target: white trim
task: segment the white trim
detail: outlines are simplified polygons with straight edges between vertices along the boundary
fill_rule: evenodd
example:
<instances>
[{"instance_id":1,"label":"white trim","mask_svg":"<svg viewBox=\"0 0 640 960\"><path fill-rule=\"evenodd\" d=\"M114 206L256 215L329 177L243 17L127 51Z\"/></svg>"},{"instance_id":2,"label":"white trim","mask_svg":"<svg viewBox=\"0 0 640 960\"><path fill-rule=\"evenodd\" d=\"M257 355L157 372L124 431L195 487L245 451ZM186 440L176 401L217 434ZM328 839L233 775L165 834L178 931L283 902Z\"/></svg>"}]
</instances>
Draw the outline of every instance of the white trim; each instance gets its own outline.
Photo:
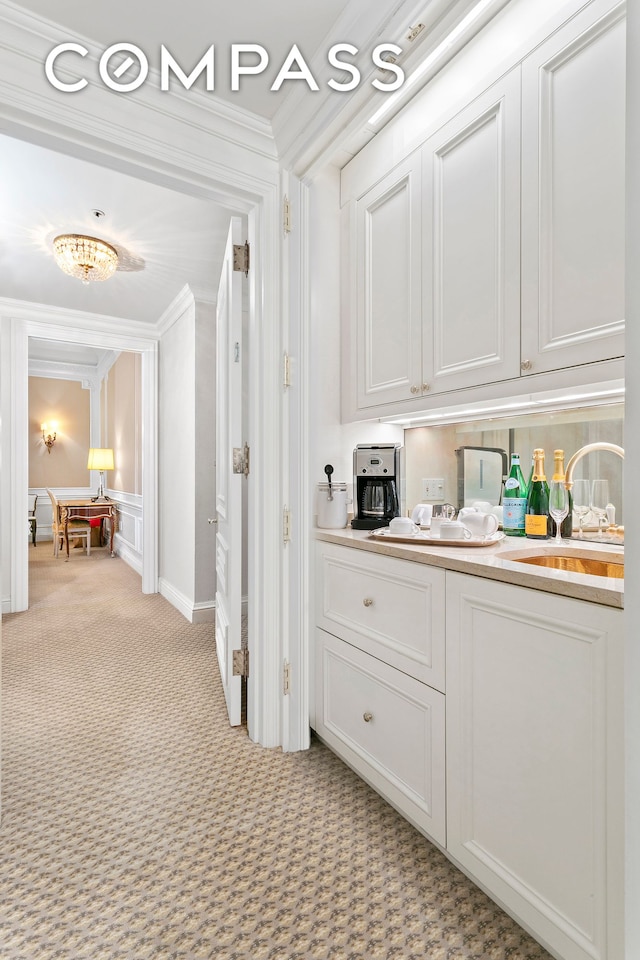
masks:
<instances>
[{"instance_id":1,"label":"white trim","mask_svg":"<svg viewBox=\"0 0 640 960\"><path fill-rule=\"evenodd\" d=\"M193 602L166 580L160 576L159 581L159 591L162 596L190 622L193 622L192 618L194 607Z\"/></svg>"},{"instance_id":2,"label":"white trim","mask_svg":"<svg viewBox=\"0 0 640 960\"><path fill-rule=\"evenodd\" d=\"M159 581L159 593L192 624L215 623L215 601L210 601L194 603L165 579L161 577Z\"/></svg>"},{"instance_id":3,"label":"white trim","mask_svg":"<svg viewBox=\"0 0 640 960\"><path fill-rule=\"evenodd\" d=\"M39 377L51 379L58 379L81 382L85 388L90 388L98 378L97 367L88 365L28 358L28 372L29 376Z\"/></svg>"},{"instance_id":4,"label":"white trim","mask_svg":"<svg viewBox=\"0 0 640 960\"><path fill-rule=\"evenodd\" d=\"M280 425L282 328L279 263L280 216L278 166L272 141L255 130L239 135L245 121L212 123L212 111L202 110L196 98L172 98L167 94L128 95L124 111L121 98L108 91L87 88L81 97L65 97L47 87L41 69L34 71L34 63L42 63L52 44L39 39L31 24L8 0L0 0L0 14L9 23L0 40L5 68L0 79L0 115L5 133L62 150L135 176L223 204L227 209L247 214L254 261L250 273L251 396L250 401L252 472L249 483L250 539L250 644L253 664L250 684L248 725L250 738L267 747L281 744L282 559L281 518L283 450L288 446ZM143 351L143 390L157 398L157 343L150 344L149 326L116 318L106 319L34 304L6 301L0 308L10 316L48 318L55 340L83 336L82 342L109 348ZM143 498L145 510L155 517L157 498L157 406L149 407L143 427ZM145 523L143 557L151 565L157 586L157 540L154 523Z\"/></svg>"},{"instance_id":5,"label":"white trim","mask_svg":"<svg viewBox=\"0 0 640 960\"><path fill-rule=\"evenodd\" d=\"M143 574L143 567L142 556L122 537L117 532L114 537L114 551L118 557L122 559L129 566L142 578Z\"/></svg>"},{"instance_id":6,"label":"white trim","mask_svg":"<svg viewBox=\"0 0 640 960\"><path fill-rule=\"evenodd\" d=\"M119 346L122 336L126 336L139 344L134 349L143 349L149 339L158 337L154 325L134 320L114 316L64 308L42 303L0 297L0 311L2 315L31 322L38 322L49 325L46 329L55 328L57 332L55 339L66 339L69 332L81 330L87 335L85 343L102 348L107 341L105 349L122 350Z\"/></svg>"},{"instance_id":7,"label":"white trim","mask_svg":"<svg viewBox=\"0 0 640 960\"><path fill-rule=\"evenodd\" d=\"M228 103L212 94L196 90L161 92L159 71L151 66L146 84L136 91L127 94L127 103L131 112L144 116L150 113L164 114L172 121L190 125L205 126L221 143L225 154L240 146L243 154L249 149L257 155L271 158L276 155L270 123L262 117ZM15 88L5 78L16 75L11 68L23 58L39 65L38 74L43 76L43 81L37 93L22 89L22 106L38 117L46 111L53 122L69 127L69 113L82 116L84 104L79 104L77 96L63 95L44 83L43 65L50 50L61 41L60 25L49 19L28 12L7 0L0 0L0 19L4 22L1 46L5 52L2 58L9 68L2 78L13 95L5 93L1 99L11 101L16 95ZM82 97L119 110L119 99L98 81L98 61L105 48L74 32L73 40L82 44L89 52L83 60L83 73L89 80ZM133 121L130 139L143 141L142 150L151 157L172 153L176 146L144 133L149 123L136 125ZM109 137L109 132L100 128L100 117L87 117L86 134ZM65 67L58 66L57 72L64 75ZM154 128L158 131L162 125L156 122ZM74 128L79 125L71 121Z\"/></svg>"},{"instance_id":8,"label":"white trim","mask_svg":"<svg viewBox=\"0 0 640 960\"><path fill-rule=\"evenodd\" d=\"M194 303L194 295L189 285L184 286L169 305L159 319L155 327L155 331L158 337L162 338L166 333Z\"/></svg>"},{"instance_id":9,"label":"white trim","mask_svg":"<svg viewBox=\"0 0 640 960\"><path fill-rule=\"evenodd\" d=\"M11 544L11 612L28 609L28 544L24 543L21 519L26 513L25 499L28 486L28 336L48 340L58 340L138 352L142 353L143 433L143 523L144 539L142 555L142 589L145 594L157 592L158 574L157 455L157 344L155 340L102 332L98 329L61 325L41 319L51 315L60 320L57 310L44 307L33 311L40 319L31 319L24 315L7 319L11 329L10 368L7 372L12 381L11 400L11 479L8 501ZM0 317L5 312L6 301L0 300Z\"/></svg>"},{"instance_id":10,"label":"white trim","mask_svg":"<svg viewBox=\"0 0 640 960\"><path fill-rule=\"evenodd\" d=\"M248 218L248 240L252 253L252 265L249 274L249 383L249 443L251 450L251 471L248 488L249 531L248 540L249 593L248 634L252 668L248 680L248 727L250 737L268 748L282 744L281 700L282 617L281 598L283 545L281 534L282 477L285 470L284 453L287 447L280 423L282 334L279 301L279 249L274 240L280 233L280 192L276 183L265 189L262 205L254 207Z\"/></svg>"},{"instance_id":11,"label":"white trim","mask_svg":"<svg viewBox=\"0 0 640 960\"><path fill-rule=\"evenodd\" d=\"M117 360L121 351L110 350L104 354L97 365L96 372L97 373L98 385L106 377Z\"/></svg>"},{"instance_id":12,"label":"white trim","mask_svg":"<svg viewBox=\"0 0 640 960\"><path fill-rule=\"evenodd\" d=\"M195 624L208 623L215 623L215 601L211 601L201 602L193 604L192 609L191 622Z\"/></svg>"}]
</instances>

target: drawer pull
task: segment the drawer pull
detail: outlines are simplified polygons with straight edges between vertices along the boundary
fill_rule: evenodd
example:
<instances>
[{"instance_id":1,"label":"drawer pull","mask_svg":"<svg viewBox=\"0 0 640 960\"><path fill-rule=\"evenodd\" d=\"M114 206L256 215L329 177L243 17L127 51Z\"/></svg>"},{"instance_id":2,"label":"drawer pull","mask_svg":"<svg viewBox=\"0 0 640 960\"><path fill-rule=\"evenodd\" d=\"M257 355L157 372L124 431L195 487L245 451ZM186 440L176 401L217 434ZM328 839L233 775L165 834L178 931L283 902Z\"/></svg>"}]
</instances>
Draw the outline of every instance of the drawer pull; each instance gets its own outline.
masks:
<instances>
[{"instance_id":1,"label":"drawer pull","mask_svg":"<svg viewBox=\"0 0 640 960\"><path fill-rule=\"evenodd\" d=\"M363 600L363 604L365 607L369 607L373 605L374 602L372 598L364 598Z\"/></svg>"},{"instance_id":2,"label":"drawer pull","mask_svg":"<svg viewBox=\"0 0 640 960\"><path fill-rule=\"evenodd\" d=\"M368 723L373 719L373 715L371 712L367 711L363 714L363 718L364 722Z\"/></svg>"}]
</instances>

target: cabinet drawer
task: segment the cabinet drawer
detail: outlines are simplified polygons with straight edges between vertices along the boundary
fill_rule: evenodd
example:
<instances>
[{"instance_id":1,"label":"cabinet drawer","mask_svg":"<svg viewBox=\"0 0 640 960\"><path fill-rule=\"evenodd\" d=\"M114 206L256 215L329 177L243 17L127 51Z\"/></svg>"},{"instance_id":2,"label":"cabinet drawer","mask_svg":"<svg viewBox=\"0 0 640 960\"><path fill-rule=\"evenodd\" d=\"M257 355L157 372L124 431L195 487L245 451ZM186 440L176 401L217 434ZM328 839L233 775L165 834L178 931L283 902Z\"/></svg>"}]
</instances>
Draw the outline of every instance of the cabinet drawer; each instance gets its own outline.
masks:
<instances>
[{"instance_id":1,"label":"cabinet drawer","mask_svg":"<svg viewBox=\"0 0 640 960\"><path fill-rule=\"evenodd\" d=\"M442 694L394 669L322 630L316 630L317 732L359 774L425 833L444 846L445 842L445 699Z\"/></svg>"},{"instance_id":2,"label":"cabinet drawer","mask_svg":"<svg viewBox=\"0 0 640 960\"><path fill-rule=\"evenodd\" d=\"M319 543L319 572L318 625L415 678L445 692L445 658L444 571L418 563L383 556L333 544Z\"/></svg>"}]
</instances>

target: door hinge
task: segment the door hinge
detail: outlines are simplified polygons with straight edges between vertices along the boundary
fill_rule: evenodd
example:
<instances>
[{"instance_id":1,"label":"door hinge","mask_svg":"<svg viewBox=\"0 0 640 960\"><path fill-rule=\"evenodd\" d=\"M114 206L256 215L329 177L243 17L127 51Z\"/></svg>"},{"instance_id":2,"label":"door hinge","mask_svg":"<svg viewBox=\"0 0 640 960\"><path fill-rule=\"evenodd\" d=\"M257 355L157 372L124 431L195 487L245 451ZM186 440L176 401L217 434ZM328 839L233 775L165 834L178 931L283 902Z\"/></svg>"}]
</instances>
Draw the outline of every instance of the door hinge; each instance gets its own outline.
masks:
<instances>
[{"instance_id":1,"label":"door hinge","mask_svg":"<svg viewBox=\"0 0 640 960\"><path fill-rule=\"evenodd\" d=\"M244 272L246 277L248 274L250 263L250 250L248 242L243 243L245 244L233 245L233 268L234 272L239 271Z\"/></svg>"},{"instance_id":2,"label":"door hinge","mask_svg":"<svg viewBox=\"0 0 640 960\"><path fill-rule=\"evenodd\" d=\"M233 650L233 675L236 676L249 677L249 650L245 648Z\"/></svg>"},{"instance_id":3,"label":"door hinge","mask_svg":"<svg viewBox=\"0 0 640 960\"><path fill-rule=\"evenodd\" d=\"M283 202L283 225L284 233L287 234L291 233L292 228L291 217L291 204L288 198L285 195Z\"/></svg>"},{"instance_id":4,"label":"door hinge","mask_svg":"<svg viewBox=\"0 0 640 960\"><path fill-rule=\"evenodd\" d=\"M286 543L290 542L291 538L291 513L288 507L285 507L283 511L283 542Z\"/></svg>"},{"instance_id":5,"label":"door hinge","mask_svg":"<svg viewBox=\"0 0 640 960\"><path fill-rule=\"evenodd\" d=\"M250 471L250 449L247 443L245 443L243 448L233 448L233 473L248 476Z\"/></svg>"},{"instance_id":6,"label":"door hinge","mask_svg":"<svg viewBox=\"0 0 640 960\"><path fill-rule=\"evenodd\" d=\"M285 352L284 356L283 373L283 383L284 387L291 387L291 359L288 353Z\"/></svg>"},{"instance_id":7,"label":"door hinge","mask_svg":"<svg viewBox=\"0 0 640 960\"><path fill-rule=\"evenodd\" d=\"M291 691L291 666L289 662L285 659L283 667L283 695L290 695Z\"/></svg>"}]
</instances>

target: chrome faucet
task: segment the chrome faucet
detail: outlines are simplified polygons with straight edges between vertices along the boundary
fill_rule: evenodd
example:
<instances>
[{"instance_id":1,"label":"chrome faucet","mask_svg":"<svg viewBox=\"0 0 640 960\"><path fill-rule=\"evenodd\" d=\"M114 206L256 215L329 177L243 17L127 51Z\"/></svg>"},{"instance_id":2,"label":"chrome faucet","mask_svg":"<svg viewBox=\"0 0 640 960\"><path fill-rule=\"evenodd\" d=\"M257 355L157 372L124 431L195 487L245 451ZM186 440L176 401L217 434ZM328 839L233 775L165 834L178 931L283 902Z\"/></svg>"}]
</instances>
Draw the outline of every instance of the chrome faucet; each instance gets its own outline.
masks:
<instances>
[{"instance_id":1,"label":"chrome faucet","mask_svg":"<svg viewBox=\"0 0 640 960\"><path fill-rule=\"evenodd\" d=\"M616 444L605 442L593 442L582 447L575 453L572 456L567 464L565 476L565 485L567 489L571 489L573 482L572 475L575 467L578 461L588 454L597 451L608 451L616 454L624 460L624 449Z\"/></svg>"}]
</instances>

